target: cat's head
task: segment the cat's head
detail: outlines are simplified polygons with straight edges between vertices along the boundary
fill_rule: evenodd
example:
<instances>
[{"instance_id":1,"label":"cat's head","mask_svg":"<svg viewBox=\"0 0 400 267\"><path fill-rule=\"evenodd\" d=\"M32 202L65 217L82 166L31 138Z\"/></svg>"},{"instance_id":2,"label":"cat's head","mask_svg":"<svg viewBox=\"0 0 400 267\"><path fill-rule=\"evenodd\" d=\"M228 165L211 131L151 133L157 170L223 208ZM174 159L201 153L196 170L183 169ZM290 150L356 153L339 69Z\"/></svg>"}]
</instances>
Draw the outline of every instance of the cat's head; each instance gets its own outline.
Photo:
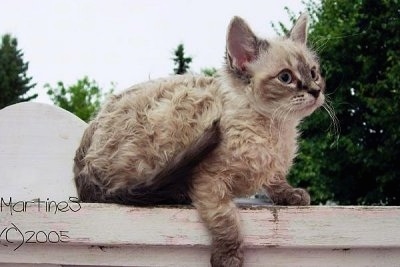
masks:
<instances>
[{"instance_id":1,"label":"cat's head","mask_svg":"<svg viewBox=\"0 0 400 267\"><path fill-rule=\"evenodd\" d=\"M321 75L317 56L307 46L307 24L308 18L307 14L302 14L290 31L287 36L269 40L262 39L256 36L244 20L238 17L233 18L228 29L226 51L226 63L225 70L231 83L235 89L247 96L252 106L259 112L269 116L279 116L292 117L300 119L311 114L317 108L324 104L324 98L325 82Z\"/></svg>"}]
</instances>

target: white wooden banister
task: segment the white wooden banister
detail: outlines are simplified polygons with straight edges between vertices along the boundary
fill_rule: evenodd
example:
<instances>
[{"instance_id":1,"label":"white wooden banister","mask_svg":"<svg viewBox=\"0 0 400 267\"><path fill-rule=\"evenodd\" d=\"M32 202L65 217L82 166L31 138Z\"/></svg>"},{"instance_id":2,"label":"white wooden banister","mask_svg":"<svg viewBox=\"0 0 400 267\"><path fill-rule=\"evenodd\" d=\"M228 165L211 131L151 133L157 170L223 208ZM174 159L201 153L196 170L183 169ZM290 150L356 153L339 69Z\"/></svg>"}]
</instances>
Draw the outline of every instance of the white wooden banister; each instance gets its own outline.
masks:
<instances>
[{"instance_id":1,"label":"white wooden banister","mask_svg":"<svg viewBox=\"0 0 400 267\"><path fill-rule=\"evenodd\" d=\"M210 238L195 209L188 207L164 207L142 208L105 204L75 203L76 193L72 178L72 161L74 153L86 124L71 114L56 107L35 103L22 103L0 110L0 195L2 199L0 217L0 267L23 266L33 267L68 266L209 266L209 250ZM246 266L400 266L400 207L346 207L318 206L304 207L248 206L241 209L245 246Z\"/></svg>"},{"instance_id":2,"label":"white wooden banister","mask_svg":"<svg viewBox=\"0 0 400 267\"><path fill-rule=\"evenodd\" d=\"M36 198L46 199L65 200L65 196L75 196L76 192L73 181L72 170L74 154L87 123L70 113L57 107L45 104L27 102L10 106L0 110L0 196L5 197L11 196L16 200L28 200Z\"/></svg>"}]
</instances>

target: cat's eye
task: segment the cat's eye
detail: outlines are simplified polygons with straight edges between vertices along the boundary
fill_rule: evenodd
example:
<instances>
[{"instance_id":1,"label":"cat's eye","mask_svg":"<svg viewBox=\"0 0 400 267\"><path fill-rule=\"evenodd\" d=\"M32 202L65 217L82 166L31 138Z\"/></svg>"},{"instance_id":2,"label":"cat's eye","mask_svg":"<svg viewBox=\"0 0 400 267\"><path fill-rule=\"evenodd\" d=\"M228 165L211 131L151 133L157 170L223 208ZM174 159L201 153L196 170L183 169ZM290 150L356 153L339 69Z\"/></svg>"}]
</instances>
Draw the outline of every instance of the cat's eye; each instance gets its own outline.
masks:
<instances>
[{"instance_id":1,"label":"cat's eye","mask_svg":"<svg viewBox=\"0 0 400 267\"><path fill-rule=\"evenodd\" d=\"M292 74L289 70L283 70L283 71L279 73L278 78L281 82L285 84L289 84L291 83L293 79Z\"/></svg>"},{"instance_id":2,"label":"cat's eye","mask_svg":"<svg viewBox=\"0 0 400 267\"><path fill-rule=\"evenodd\" d=\"M316 81L317 79L318 81L318 76L317 72L315 68L312 68L310 74L311 74L311 78Z\"/></svg>"}]
</instances>

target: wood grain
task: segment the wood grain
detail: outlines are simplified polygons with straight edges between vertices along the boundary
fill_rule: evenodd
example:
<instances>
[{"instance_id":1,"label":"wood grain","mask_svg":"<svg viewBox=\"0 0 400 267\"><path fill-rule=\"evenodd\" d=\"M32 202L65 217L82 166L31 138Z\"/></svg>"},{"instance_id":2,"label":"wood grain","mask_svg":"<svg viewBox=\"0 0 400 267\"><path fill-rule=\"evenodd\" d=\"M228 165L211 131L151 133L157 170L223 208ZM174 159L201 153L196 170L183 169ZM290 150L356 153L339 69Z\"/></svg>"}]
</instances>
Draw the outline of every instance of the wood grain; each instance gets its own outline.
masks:
<instances>
[{"instance_id":1,"label":"wood grain","mask_svg":"<svg viewBox=\"0 0 400 267\"><path fill-rule=\"evenodd\" d=\"M37 205L28 205L26 211L12 214L3 209L0 221L1 229L14 224L22 231L68 231L68 242L51 244L24 244L14 251L21 237L10 234L8 241L1 237L0 261L11 262L18 260L28 263L43 262L49 264L77 265L82 264L126 266L207 266L210 240L208 234L194 209L186 207L177 208L172 207L138 208L107 204L98 204L82 203L80 210L75 212L49 213L38 209ZM400 207L324 207L320 206L304 207L279 207L273 206L241 209L241 214L245 237L246 251L246 266L267 266L271 263L275 266L320 266L322 260L330 258L333 262L322 266L395 266L400 260Z\"/></svg>"},{"instance_id":2,"label":"wood grain","mask_svg":"<svg viewBox=\"0 0 400 267\"><path fill-rule=\"evenodd\" d=\"M36 103L23 103L0 109L0 267L13 267L108 266L208 266L210 238L196 211L190 207L166 207L140 208L106 204L74 203L76 193L72 179L72 159L86 124L72 114L53 106ZM400 266L400 207L360 207L322 206L300 207L257 206L240 209L245 242L246 266Z\"/></svg>"}]
</instances>

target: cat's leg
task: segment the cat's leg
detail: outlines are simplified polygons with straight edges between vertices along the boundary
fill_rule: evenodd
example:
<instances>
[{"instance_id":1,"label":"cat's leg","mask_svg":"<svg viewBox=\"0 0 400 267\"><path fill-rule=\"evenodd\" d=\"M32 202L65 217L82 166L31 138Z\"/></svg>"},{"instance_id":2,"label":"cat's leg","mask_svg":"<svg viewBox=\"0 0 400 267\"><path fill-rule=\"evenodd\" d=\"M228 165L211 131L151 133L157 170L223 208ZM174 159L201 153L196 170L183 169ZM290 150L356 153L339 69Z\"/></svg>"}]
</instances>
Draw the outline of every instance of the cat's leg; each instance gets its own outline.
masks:
<instances>
[{"instance_id":1,"label":"cat's leg","mask_svg":"<svg viewBox=\"0 0 400 267\"><path fill-rule=\"evenodd\" d=\"M281 205L310 205L310 196L307 191L301 188L294 188L289 184L284 176L275 175L273 178L268 180L264 187L272 201L276 204Z\"/></svg>"},{"instance_id":2,"label":"cat's leg","mask_svg":"<svg viewBox=\"0 0 400 267\"><path fill-rule=\"evenodd\" d=\"M232 200L229 196L228 190L224 184L213 177L209 176L202 183L196 182L192 191L191 198L201 217L211 234L212 239L211 267L238 267L243 266L243 243L240 228L240 221L238 211Z\"/></svg>"}]
</instances>

